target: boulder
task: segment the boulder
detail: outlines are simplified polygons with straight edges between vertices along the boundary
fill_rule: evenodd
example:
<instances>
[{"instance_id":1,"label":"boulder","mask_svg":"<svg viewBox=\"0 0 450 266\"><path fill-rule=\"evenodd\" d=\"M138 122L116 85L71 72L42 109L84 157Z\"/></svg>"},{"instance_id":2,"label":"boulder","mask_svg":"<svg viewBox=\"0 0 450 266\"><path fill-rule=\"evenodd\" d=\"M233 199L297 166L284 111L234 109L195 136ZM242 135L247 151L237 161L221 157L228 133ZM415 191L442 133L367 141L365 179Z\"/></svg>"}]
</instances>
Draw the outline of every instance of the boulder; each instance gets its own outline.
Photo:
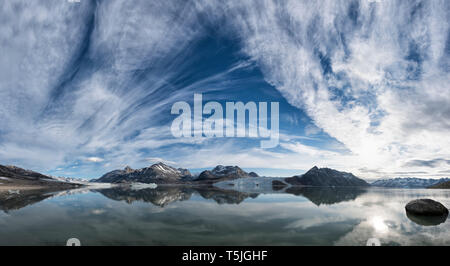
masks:
<instances>
[{"instance_id":1,"label":"boulder","mask_svg":"<svg viewBox=\"0 0 450 266\"><path fill-rule=\"evenodd\" d=\"M419 199L409 202L405 207L406 211L417 216L417 215L428 216L437 216L448 215L448 209L440 203L436 201L429 199Z\"/></svg>"}]
</instances>

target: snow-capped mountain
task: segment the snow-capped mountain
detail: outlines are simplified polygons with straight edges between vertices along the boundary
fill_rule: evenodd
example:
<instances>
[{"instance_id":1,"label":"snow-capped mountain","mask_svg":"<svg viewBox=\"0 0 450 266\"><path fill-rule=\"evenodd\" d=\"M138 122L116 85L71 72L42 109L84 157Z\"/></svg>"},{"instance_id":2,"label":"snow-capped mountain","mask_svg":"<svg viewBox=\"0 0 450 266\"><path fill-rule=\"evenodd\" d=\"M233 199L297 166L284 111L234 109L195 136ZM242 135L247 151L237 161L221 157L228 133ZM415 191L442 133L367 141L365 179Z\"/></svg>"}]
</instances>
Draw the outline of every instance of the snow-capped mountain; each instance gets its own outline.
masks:
<instances>
[{"instance_id":1,"label":"snow-capped mountain","mask_svg":"<svg viewBox=\"0 0 450 266\"><path fill-rule=\"evenodd\" d=\"M247 173L237 166L217 166L213 169L204 171L198 176L191 174L189 170L181 168L175 168L162 163L158 163L149 167L138 169L133 169L127 166L125 169L112 171L104 175L98 179L91 180L91 182L112 183L128 183L137 182L144 183L167 184L198 183L212 183L220 181L246 177L253 177L258 176L255 172Z\"/></svg>"},{"instance_id":2,"label":"snow-capped mountain","mask_svg":"<svg viewBox=\"0 0 450 266\"><path fill-rule=\"evenodd\" d=\"M115 170L108 173L99 178L90 182L113 183L129 183L133 182L148 183L164 184L171 183L181 183L187 180L191 179L192 174L186 169L177 169L173 167L167 165L163 163L158 163L151 166L140 169L133 169L127 166L124 170Z\"/></svg>"},{"instance_id":3,"label":"snow-capped mountain","mask_svg":"<svg viewBox=\"0 0 450 266\"><path fill-rule=\"evenodd\" d=\"M210 181L214 180L215 182L219 181L230 180L241 178L250 177L258 177L257 173L252 172L248 173L241 169L240 167L236 166L225 166L219 165L217 166L211 170L207 170L202 172L196 180L201 181Z\"/></svg>"},{"instance_id":4,"label":"snow-capped mountain","mask_svg":"<svg viewBox=\"0 0 450 266\"><path fill-rule=\"evenodd\" d=\"M425 188L445 182L450 181L450 179L448 178L434 179L430 179L414 178L411 177L407 178L397 178L387 179L377 180L370 185L378 187L399 188Z\"/></svg>"}]
</instances>

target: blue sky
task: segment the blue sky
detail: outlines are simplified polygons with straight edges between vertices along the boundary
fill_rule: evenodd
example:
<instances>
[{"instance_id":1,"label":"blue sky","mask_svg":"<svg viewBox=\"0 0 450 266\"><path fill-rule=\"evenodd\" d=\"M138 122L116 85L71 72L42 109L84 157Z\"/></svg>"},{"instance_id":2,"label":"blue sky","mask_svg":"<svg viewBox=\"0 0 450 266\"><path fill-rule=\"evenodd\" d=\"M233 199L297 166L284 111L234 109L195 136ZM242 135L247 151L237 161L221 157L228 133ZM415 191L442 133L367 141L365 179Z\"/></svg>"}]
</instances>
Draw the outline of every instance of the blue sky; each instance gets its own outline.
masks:
<instances>
[{"instance_id":1,"label":"blue sky","mask_svg":"<svg viewBox=\"0 0 450 266\"><path fill-rule=\"evenodd\" d=\"M161 161L177 167L185 167L196 171L218 165L237 165L264 175L285 176L302 173L315 165L349 171L367 179L402 176L437 177L450 175L450 108L450 58L449 2L444 0L416 1L225 1L82 1L78 3L43 1L7 1L1 5L0 46L3 54L0 64L0 163L16 165L54 175L93 178L113 169L129 166L139 168ZM260 139L239 138L185 139L173 138L169 128L175 116L170 114L171 105L178 101L193 102L194 93L202 93L204 101L280 102L280 145L271 149L260 149Z\"/></svg>"}]
</instances>

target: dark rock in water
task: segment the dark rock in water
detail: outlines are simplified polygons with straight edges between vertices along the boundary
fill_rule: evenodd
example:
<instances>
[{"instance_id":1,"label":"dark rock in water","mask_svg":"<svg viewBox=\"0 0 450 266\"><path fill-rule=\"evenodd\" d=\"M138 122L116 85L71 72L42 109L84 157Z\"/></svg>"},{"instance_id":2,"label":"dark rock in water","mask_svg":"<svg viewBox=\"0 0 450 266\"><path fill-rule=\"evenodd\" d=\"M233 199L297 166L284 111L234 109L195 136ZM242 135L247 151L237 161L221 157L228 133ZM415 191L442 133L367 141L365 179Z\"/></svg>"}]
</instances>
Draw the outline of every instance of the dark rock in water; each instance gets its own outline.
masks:
<instances>
[{"instance_id":1,"label":"dark rock in water","mask_svg":"<svg viewBox=\"0 0 450 266\"><path fill-rule=\"evenodd\" d=\"M437 216L430 216L416 215L409 212L406 212L407 217L412 221L417 224L424 226L435 226L445 222L448 216L448 214L441 215Z\"/></svg>"},{"instance_id":2,"label":"dark rock in water","mask_svg":"<svg viewBox=\"0 0 450 266\"><path fill-rule=\"evenodd\" d=\"M410 214L424 216L440 216L444 215L447 216L448 214L448 209L440 203L436 201L429 199L419 199L409 202L405 207L406 211L410 213Z\"/></svg>"},{"instance_id":3,"label":"dark rock in water","mask_svg":"<svg viewBox=\"0 0 450 266\"><path fill-rule=\"evenodd\" d=\"M286 187L288 185L283 182L278 180L273 180L272 182L272 186L273 190L280 190Z\"/></svg>"}]
</instances>

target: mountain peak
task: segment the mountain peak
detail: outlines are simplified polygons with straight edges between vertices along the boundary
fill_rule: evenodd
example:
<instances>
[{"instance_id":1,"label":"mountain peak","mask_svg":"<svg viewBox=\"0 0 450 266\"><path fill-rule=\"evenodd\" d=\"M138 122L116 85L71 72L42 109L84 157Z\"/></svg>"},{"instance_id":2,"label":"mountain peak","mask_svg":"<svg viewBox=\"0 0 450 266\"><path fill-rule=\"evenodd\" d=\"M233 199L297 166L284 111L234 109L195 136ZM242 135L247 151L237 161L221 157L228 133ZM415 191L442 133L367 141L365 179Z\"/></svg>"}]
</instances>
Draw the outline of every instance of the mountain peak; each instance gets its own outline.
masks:
<instances>
[{"instance_id":1,"label":"mountain peak","mask_svg":"<svg viewBox=\"0 0 450 266\"><path fill-rule=\"evenodd\" d=\"M296 176L286 179L287 182L293 185L310 186L320 186L324 187L339 186L370 186L367 182L355 176L351 173L343 172L328 168L319 168L315 166L304 174L300 176Z\"/></svg>"},{"instance_id":2,"label":"mountain peak","mask_svg":"<svg viewBox=\"0 0 450 266\"><path fill-rule=\"evenodd\" d=\"M316 171L320 169L316 166L313 167L307 172L312 171Z\"/></svg>"},{"instance_id":3,"label":"mountain peak","mask_svg":"<svg viewBox=\"0 0 450 266\"><path fill-rule=\"evenodd\" d=\"M173 167L169 166L166 164L162 162L157 162L159 163L156 163L150 166L152 168L161 168L159 167L166 168L171 168Z\"/></svg>"},{"instance_id":4,"label":"mountain peak","mask_svg":"<svg viewBox=\"0 0 450 266\"><path fill-rule=\"evenodd\" d=\"M157 171L168 172L177 172L177 169L174 168L163 163L164 162L158 162L160 163L153 164L150 168Z\"/></svg>"},{"instance_id":5,"label":"mountain peak","mask_svg":"<svg viewBox=\"0 0 450 266\"><path fill-rule=\"evenodd\" d=\"M130 168L132 167L126 166L124 169L124 170L126 173L130 173L134 171L134 169Z\"/></svg>"}]
</instances>

